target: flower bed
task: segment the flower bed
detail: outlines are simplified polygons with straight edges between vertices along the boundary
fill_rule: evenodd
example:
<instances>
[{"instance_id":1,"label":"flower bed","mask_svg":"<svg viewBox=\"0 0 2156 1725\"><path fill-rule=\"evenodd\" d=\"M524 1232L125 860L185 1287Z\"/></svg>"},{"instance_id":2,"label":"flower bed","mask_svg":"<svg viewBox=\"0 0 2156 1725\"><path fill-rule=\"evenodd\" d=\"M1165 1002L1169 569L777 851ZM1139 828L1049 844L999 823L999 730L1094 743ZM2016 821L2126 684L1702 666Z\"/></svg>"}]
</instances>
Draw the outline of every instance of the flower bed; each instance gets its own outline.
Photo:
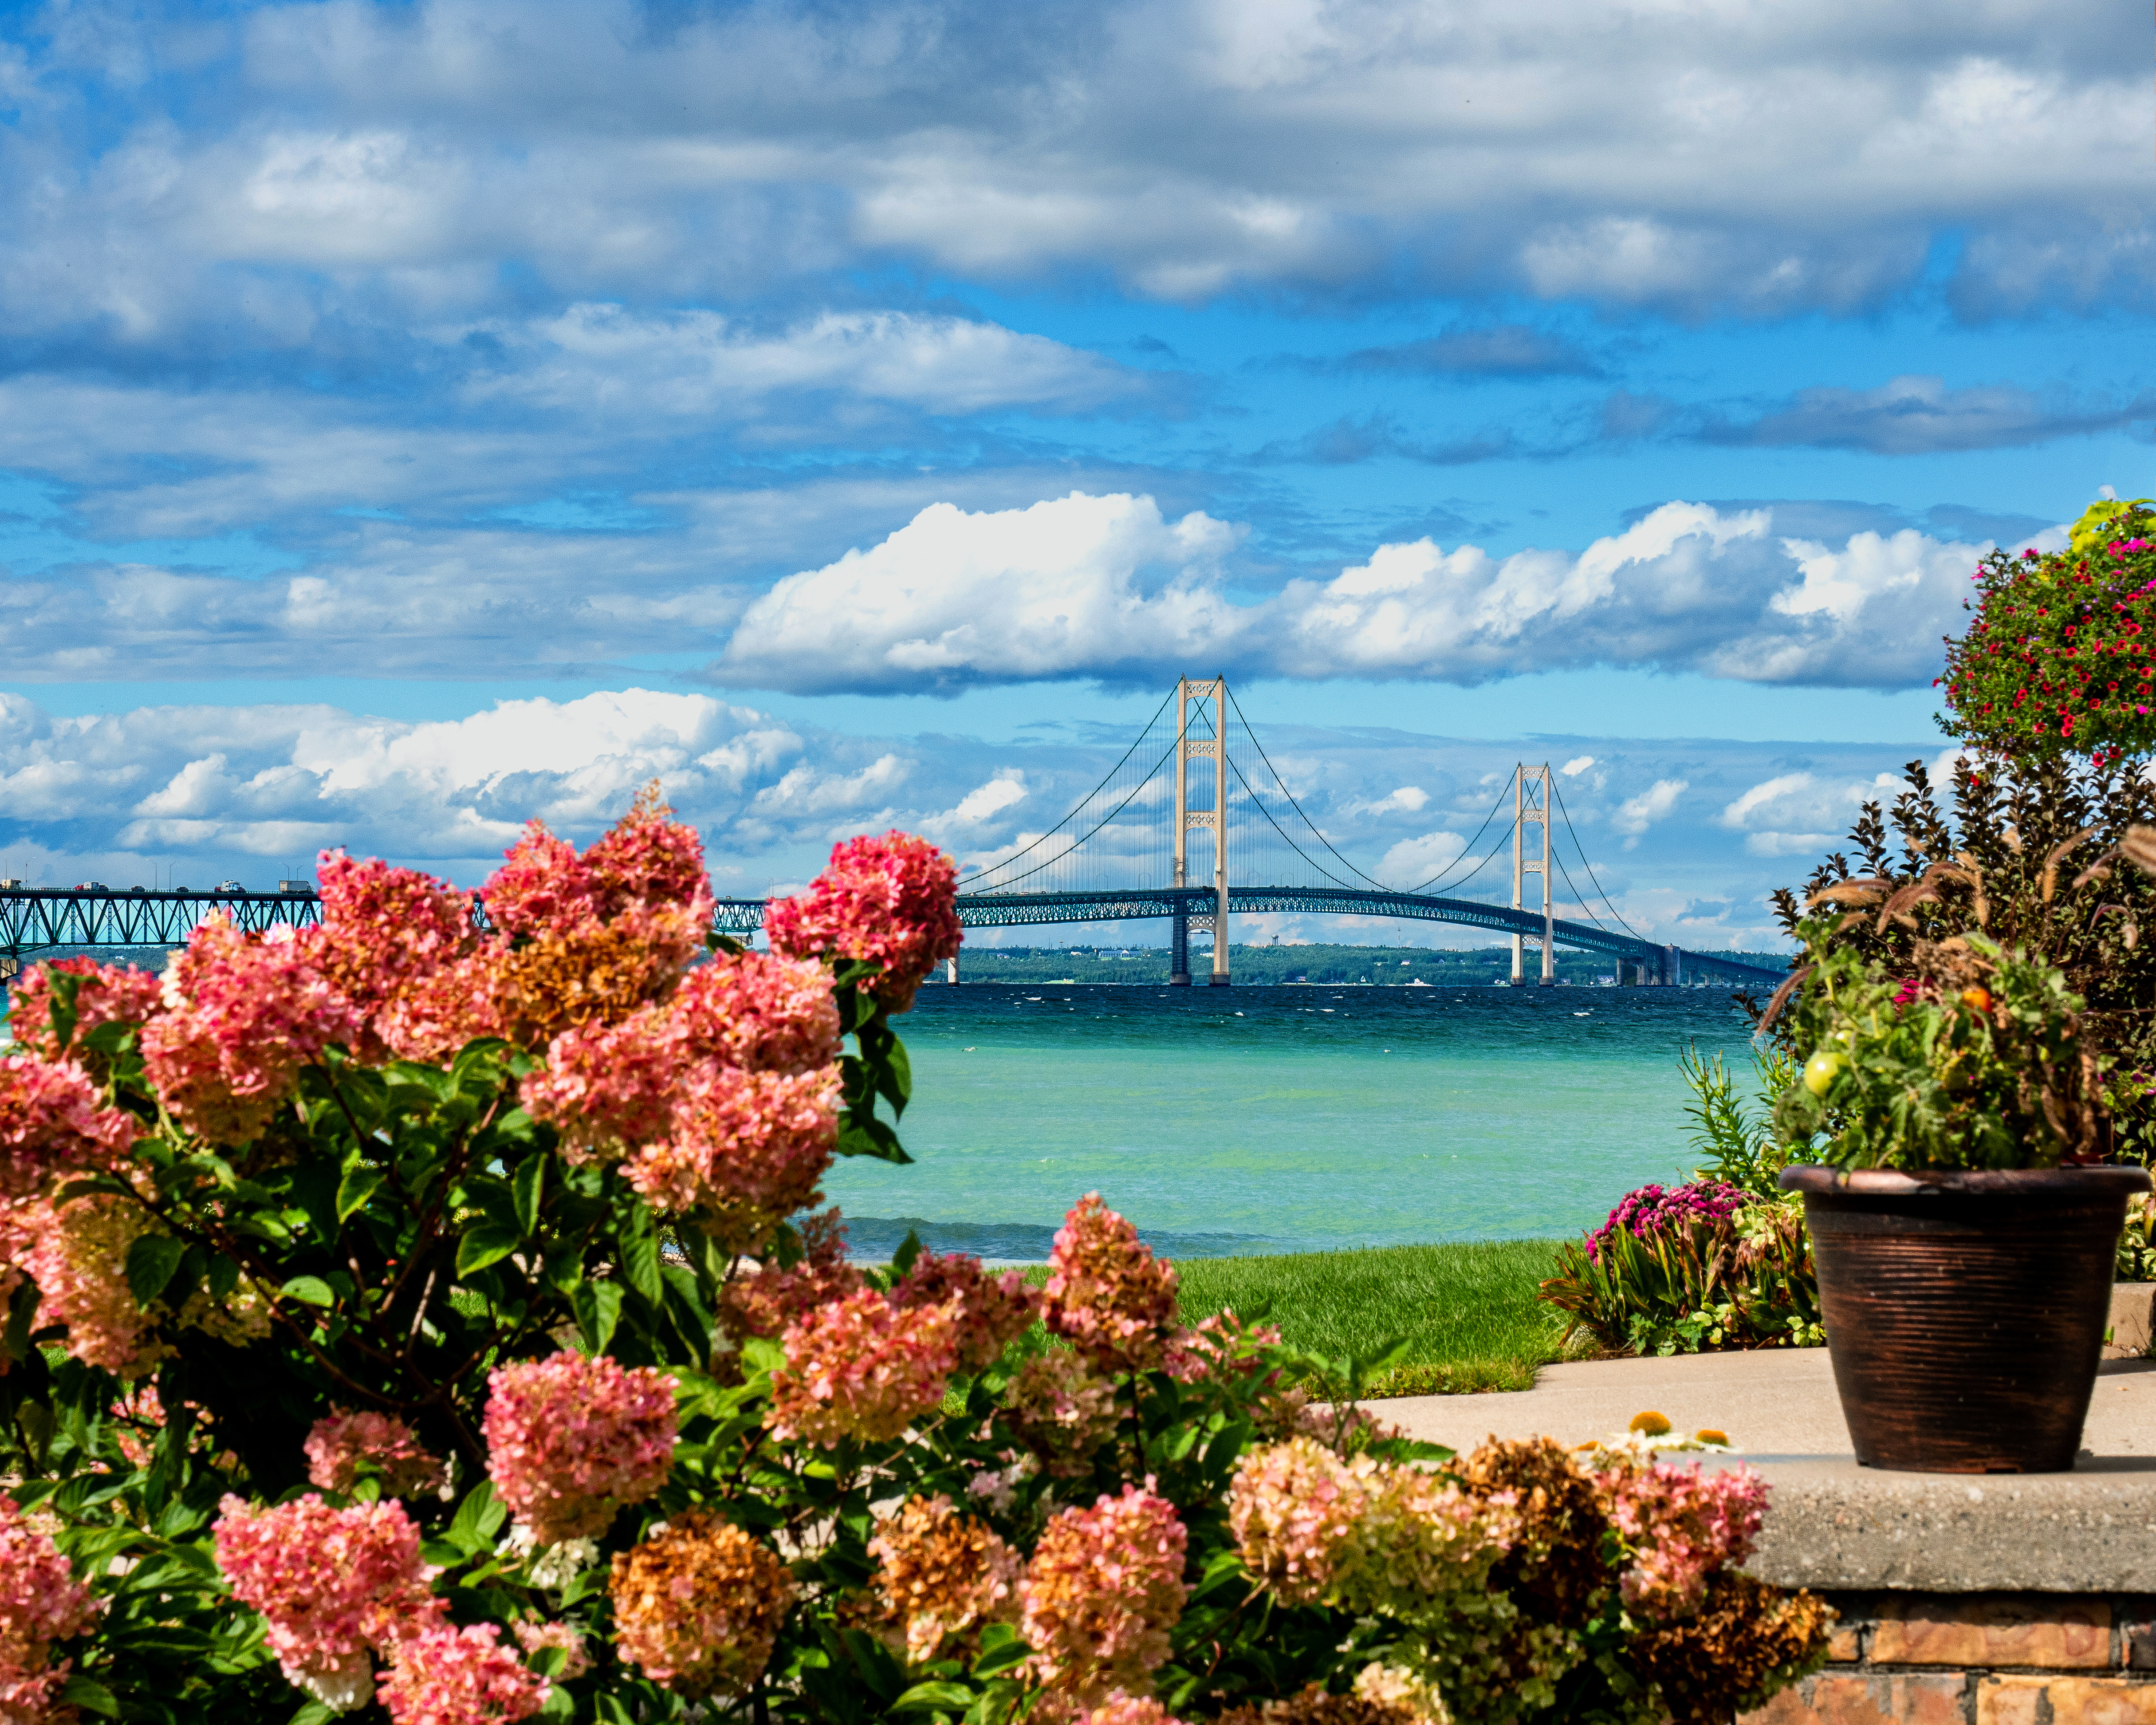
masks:
<instances>
[{"instance_id":1,"label":"flower bed","mask_svg":"<svg viewBox=\"0 0 2156 1725\"><path fill-rule=\"evenodd\" d=\"M1824 1609L1740 1575L1764 1495L1755 1476L1659 1460L1642 1440L1571 1453L1545 1440L1451 1454L1405 1442L1345 1409L1363 1368L1303 1356L1229 1312L1183 1325L1176 1276L1097 1196L1070 1210L1043 1289L909 1244L887 1271L852 1266L818 1184L835 1154L906 1158L896 1130L912 1081L891 1018L957 940L950 860L904 834L847 842L807 895L773 907L769 954L714 939L699 842L650 798L583 853L534 826L486 886L487 934L459 894L413 872L326 855L318 927L255 937L207 921L162 983L81 962L46 967L18 992L15 1053L0 1070L0 1722L74 1717L310 1722L365 1710L405 1725L709 1718L1148 1725L1173 1717L1386 1725L1563 1717L1707 1722L1763 1700L1825 1656ZM1009 1346L1039 1318L1057 1340L1045 1354Z\"/></svg>"}]
</instances>

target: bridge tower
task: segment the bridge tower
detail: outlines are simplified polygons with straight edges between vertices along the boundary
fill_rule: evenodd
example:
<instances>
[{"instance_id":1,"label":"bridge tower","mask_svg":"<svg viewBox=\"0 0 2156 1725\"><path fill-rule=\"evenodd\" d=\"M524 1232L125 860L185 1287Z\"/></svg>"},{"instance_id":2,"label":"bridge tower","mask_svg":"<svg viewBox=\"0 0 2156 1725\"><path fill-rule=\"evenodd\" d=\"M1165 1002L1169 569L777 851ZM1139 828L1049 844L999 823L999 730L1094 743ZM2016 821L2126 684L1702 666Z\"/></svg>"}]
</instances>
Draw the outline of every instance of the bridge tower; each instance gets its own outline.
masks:
<instances>
[{"instance_id":1,"label":"bridge tower","mask_svg":"<svg viewBox=\"0 0 2156 1725\"><path fill-rule=\"evenodd\" d=\"M1534 767L1523 762L1516 765L1515 819L1512 833L1512 907L1524 909L1524 878L1531 873L1540 878L1542 919L1540 986L1551 986L1554 982L1553 903L1550 874L1549 768L1547 762ZM1523 961L1526 937L1516 931L1512 937L1512 985L1521 986L1526 982ZM1525 842L1525 829L1531 824L1539 828L1539 849L1531 852Z\"/></svg>"},{"instance_id":2,"label":"bridge tower","mask_svg":"<svg viewBox=\"0 0 2156 1725\"><path fill-rule=\"evenodd\" d=\"M1229 985L1229 894L1227 872L1227 774L1224 677L1196 680L1187 677L1178 680L1173 827L1173 886L1179 890L1188 886L1188 836L1192 830L1209 830L1213 839L1214 907L1210 912L1189 913L1184 900L1177 900L1173 920L1170 985L1189 986L1188 935L1191 928L1210 929L1214 936L1211 986ZM1212 763L1213 793L1210 809L1194 809L1188 806L1193 776L1189 763L1209 759ZM1203 719L1207 702L1212 703L1210 736L1192 735L1193 707Z\"/></svg>"}]
</instances>

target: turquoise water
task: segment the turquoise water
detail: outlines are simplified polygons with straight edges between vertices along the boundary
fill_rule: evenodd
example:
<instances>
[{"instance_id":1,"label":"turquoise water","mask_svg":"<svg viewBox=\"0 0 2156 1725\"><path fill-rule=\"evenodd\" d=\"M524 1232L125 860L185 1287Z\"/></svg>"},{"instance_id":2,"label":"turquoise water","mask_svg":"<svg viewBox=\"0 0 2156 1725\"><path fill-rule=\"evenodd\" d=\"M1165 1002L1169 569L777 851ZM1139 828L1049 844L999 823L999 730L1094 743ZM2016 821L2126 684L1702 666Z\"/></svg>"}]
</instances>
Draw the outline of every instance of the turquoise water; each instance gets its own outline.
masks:
<instances>
[{"instance_id":1,"label":"turquoise water","mask_svg":"<svg viewBox=\"0 0 2156 1725\"><path fill-rule=\"evenodd\" d=\"M849 1217L856 1251L888 1250L911 1224L932 1244L998 1257L1039 1259L1066 1206L1096 1189L1164 1251L1196 1255L1564 1234L1593 1225L1631 1187L1689 1173L1679 1051L1689 1042L1745 1064L1747 1024L1722 989L1348 988L1192 988L970 983L922 989L916 1009L897 1024L912 1059L916 1096L900 1128L915 1164L842 1162L825 1185Z\"/></svg>"}]
</instances>

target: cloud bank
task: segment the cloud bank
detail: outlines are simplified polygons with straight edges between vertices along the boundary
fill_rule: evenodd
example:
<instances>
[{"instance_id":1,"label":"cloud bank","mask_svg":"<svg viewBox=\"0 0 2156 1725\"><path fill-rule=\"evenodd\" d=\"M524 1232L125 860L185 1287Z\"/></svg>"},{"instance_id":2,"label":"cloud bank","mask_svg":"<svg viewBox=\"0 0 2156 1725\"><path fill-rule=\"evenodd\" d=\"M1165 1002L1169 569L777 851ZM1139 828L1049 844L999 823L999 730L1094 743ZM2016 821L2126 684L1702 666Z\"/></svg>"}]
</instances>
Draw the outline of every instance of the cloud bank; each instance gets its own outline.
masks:
<instances>
[{"instance_id":1,"label":"cloud bank","mask_svg":"<svg viewBox=\"0 0 2156 1725\"><path fill-rule=\"evenodd\" d=\"M1838 545L1774 532L1772 512L1672 502L1577 554L1528 550L1500 559L1470 545L1447 551L1429 539L1387 546L1329 580L1296 579L1264 599L1238 600L1221 570L1234 535L1200 512L1170 521L1149 496L1074 495L1021 510L975 512L933 506L875 547L785 579L747 607L711 675L727 684L819 692L848 689L917 691L1066 676L1158 683L1191 670L1222 667L1241 677L1421 679L1473 683L1512 675L1602 665L1684 670L1751 682L1889 689L1928 684L1977 559L1986 548L1906 531L1854 533Z\"/></svg>"}]
</instances>

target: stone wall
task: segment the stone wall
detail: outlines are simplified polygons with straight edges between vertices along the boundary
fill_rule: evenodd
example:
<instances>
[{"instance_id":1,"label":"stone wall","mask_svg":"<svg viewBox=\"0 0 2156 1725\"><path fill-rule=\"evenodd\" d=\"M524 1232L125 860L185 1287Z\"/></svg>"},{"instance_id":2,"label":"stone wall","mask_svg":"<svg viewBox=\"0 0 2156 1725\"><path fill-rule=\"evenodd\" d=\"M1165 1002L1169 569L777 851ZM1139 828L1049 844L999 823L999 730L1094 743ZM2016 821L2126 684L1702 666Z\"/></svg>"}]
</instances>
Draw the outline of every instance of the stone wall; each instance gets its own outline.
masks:
<instances>
[{"instance_id":1,"label":"stone wall","mask_svg":"<svg viewBox=\"0 0 2156 1725\"><path fill-rule=\"evenodd\" d=\"M1828 1668L1745 1717L1744 1725L2156 1725L2156 1598L2147 1595L1979 1593L1851 1592L1827 1589L1827 1596L1840 1615Z\"/></svg>"}]
</instances>

